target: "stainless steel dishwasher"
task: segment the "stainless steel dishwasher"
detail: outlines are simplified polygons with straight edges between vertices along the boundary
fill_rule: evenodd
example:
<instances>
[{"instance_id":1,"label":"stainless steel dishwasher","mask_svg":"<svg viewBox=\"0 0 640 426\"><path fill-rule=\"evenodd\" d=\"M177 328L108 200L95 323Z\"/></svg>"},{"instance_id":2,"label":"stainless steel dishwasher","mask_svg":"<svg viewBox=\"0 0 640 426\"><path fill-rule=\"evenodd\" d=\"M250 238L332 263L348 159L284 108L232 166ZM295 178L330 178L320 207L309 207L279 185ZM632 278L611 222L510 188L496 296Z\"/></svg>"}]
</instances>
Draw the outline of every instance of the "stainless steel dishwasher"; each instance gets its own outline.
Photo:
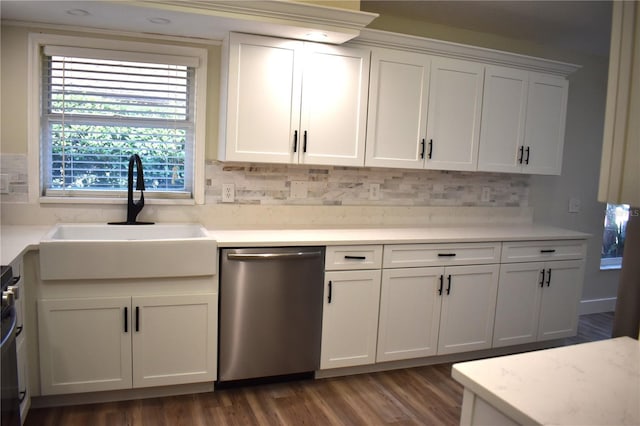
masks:
<instances>
[{"instance_id":1,"label":"stainless steel dishwasher","mask_svg":"<svg viewBox=\"0 0 640 426\"><path fill-rule=\"evenodd\" d=\"M311 372L319 368L323 297L324 247L280 247L272 248L221 249L220 270L219 364L218 381L225 382Z\"/></svg>"}]
</instances>

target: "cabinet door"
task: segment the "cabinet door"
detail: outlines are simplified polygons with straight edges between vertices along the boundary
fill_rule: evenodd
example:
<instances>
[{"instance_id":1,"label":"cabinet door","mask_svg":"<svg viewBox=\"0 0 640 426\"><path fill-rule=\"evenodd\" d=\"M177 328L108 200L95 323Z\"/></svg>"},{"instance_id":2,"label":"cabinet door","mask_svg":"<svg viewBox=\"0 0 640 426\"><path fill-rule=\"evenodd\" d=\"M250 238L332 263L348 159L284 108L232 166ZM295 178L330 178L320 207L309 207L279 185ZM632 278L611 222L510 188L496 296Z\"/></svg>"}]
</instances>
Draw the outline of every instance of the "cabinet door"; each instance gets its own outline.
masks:
<instances>
[{"instance_id":1,"label":"cabinet door","mask_svg":"<svg viewBox=\"0 0 640 426\"><path fill-rule=\"evenodd\" d=\"M324 45L312 43L304 43L305 66L303 73L302 101L300 131L302 148L300 162L307 164L318 164L352 166L363 166L365 145L369 74L370 51L366 49Z\"/></svg>"},{"instance_id":2,"label":"cabinet door","mask_svg":"<svg viewBox=\"0 0 640 426\"><path fill-rule=\"evenodd\" d=\"M427 127L427 153L426 168L448 170L477 170L477 160L483 86L484 65L472 62L441 58L433 58L432 63L429 92L429 101Z\"/></svg>"},{"instance_id":3,"label":"cabinet door","mask_svg":"<svg viewBox=\"0 0 640 426\"><path fill-rule=\"evenodd\" d=\"M438 346L438 354L445 354L491 348L492 340L498 282L499 265L494 265L462 266L445 268L445 288L443 295Z\"/></svg>"},{"instance_id":4,"label":"cabinet door","mask_svg":"<svg viewBox=\"0 0 640 426\"><path fill-rule=\"evenodd\" d=\"M179 295L132 298L133 320L132 328L133 342L133 387L157 386L212 381L216 380L217 352L217 294L196 294L194 295Z\"/></svg>"},{"instance_id":5,"label":"cabinet door","mask_svg":"<svg viewBox=\"0 0 640 426\"><path fill-rule=\"evenodd\" d=\"M366 166L413 168L424 168L423 141L426 135L428 97L430 66L431 61L429 56L415 53L386 49L375 49L372 53L370 91L367 132Z\"/></svg>"},{"instance_id":6,"label":"cabinet door","mask_svg":"<svg viewBox=\"0 0 640 426\"><path fill-rule=\"evenodd\" d=\"M41 388L44 395L123 389L131 387L131 321L129 297L108 298L39 300L38 305L38 326L40 357Z\"/></svg>"},{"instance_id":7,"label":"cabinet door","mask_svg":"<svg viewBox=\"0 0 640 426\"><path fill-rule=\"evenodd\" d=\"M325 282L323 316L321 356L321 369L325 369L370 364L375 363L375 357L378 323L381 270L365 270L363 271L333 271L325 273Z\"/></svg>"},{"instance_id":8,"label":"cabinet door","mask_svg":"<svg viewBox=\"0 0 640 426\"><path fill-rule=\"evenodd\" d=\"M575 335L577 331L578 313L578 307L581 291L581 287L584 276L584 261L554 261L546 262L547 275L542 295L539 325L538 330L538 340L557 339Z\"/></svg>"},{"instance_id":9,"label":"cabinet door","mask_svg":"<svg viewBox=\"0 0 640 426\"><path fill-rule=\"evenodd\" d=\"M537 338L541 296L542 292L543 277L542 272L545 268L544 262L532 262L528 263L501 264L498 289L493 342L494 347L504 346L534 342Z\"/></svg>"},{"instance_id":10,"label":"cabinet door","mask_svg":"<svg viewBox=\"0 0 640 426\"><path fill-rule=\"evenodd\" d=\"M527 94L529 73L525 71L503 67L487 66L485 71L483 100L478 162L478 170L497 172L520 172L522 168L521 161L524 154L523 149Z\"/></svg>"},{"instance_id":11,"label":"cabinet door","mask_svg":"<svg viewBox=\"0 0 640 426\"><path fill-rule=\"evenodd\" d=\"M436 354L438 338L439 322L442 298L439 292L444 271L442 267L433 268L414 268L383 270L382 278L377 354L376 358L377 362L423 357Z\"/></svg>"},{"instance_id":12,"label":"cabinet door","mask_svg":"<svg viewBox=\"0 0 640 426\"><path fill-rule=\"evenodd\" d=\"M251 161L281 163L297 162L298 152L294 152L294 132L298 132L300 113L302 62L301 54L302 42L241 34L230 34L226 116L226 140L225 161Z\"/></svg>"},{"instance_id":13,"label":"cabinet door","mask_svg":"<svg viewBox=\"0 0 640 426\"><path fill-rule=\"evenodd\" d=\"M568 81L563 78L536 73L530 73L530 77L527 101L527 113L525 129L525 146L530 149L528 158L529 162L525 165L523 170L527 173L540 174L559 175L561 171L565 131L565 127L568 87Z\"/></svg>"}]
</instances>

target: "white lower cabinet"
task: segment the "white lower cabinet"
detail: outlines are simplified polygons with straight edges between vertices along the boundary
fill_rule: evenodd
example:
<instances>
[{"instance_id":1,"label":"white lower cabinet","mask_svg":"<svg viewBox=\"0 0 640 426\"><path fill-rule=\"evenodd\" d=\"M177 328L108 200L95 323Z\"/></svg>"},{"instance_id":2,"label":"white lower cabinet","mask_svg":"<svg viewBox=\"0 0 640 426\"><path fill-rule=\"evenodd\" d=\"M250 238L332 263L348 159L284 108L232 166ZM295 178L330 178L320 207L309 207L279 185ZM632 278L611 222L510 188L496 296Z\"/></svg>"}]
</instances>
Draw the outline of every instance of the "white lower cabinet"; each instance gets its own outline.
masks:
<instances>
[{"instance_id":1,"label":"white lower cabinet","mask_svg":"<svg viewBox=\"0 0 640 426\"><path fill-rule=\"evenodd\" d=\"M326 369L371 364L375 362L381 275L381 270L354 270L350 271L325 271L325 281L323 315L321 357L320 369Z\"/></svg>"},{"instance_id":2,"label":"white lower cabinet","mask_svg":"<svg viewBox=\"0 0 640 426\"><path fill-rule=\"evenodd\" d=\"M382 279L377 354L376 361L381 362L429 356L436 354L437 348L442 297L438 294L444 268L440 267L428 267L426 268L412 268L390 269L383 270Z\"/></svg>"},{"instance_id":3,"label":"white lower cabinet","mask_svg":"<svg viewBox=\"0 0 640 426\"><path fill-rule=\"evenodd\" d=\"M217 295L213 293L192 295L179 295L81 298L73 299L44 299L38 301L38 314L40 357L41 387L43 395L112 390L140 387L189 383L215 380L216 362Z\"/></svg>"},{"instance_id":4,"label":"white lower cabinet","mask_svg":"<svg viewBox=\"0 0 640 426\"><path fill-rule=\"evenodd\" d=\"M584 272L584 263L581 259L580 260L554 261L502 264L496 309L493 346L497 347L534 342L540 340L563 338L575 335L577 328L577 312L580 293Z\"/></svg>"},{"instance_id":5,"label":"white lower cabinet","mask_svg":"<svg viewBox=\"0 0 640 426\"><path fill-rule=\"evenodd\" d=\"M383 271L377 357L377 361L389 361L491 348L499 264L486 265L391 269Z\"/></svg>"}]
</instances>

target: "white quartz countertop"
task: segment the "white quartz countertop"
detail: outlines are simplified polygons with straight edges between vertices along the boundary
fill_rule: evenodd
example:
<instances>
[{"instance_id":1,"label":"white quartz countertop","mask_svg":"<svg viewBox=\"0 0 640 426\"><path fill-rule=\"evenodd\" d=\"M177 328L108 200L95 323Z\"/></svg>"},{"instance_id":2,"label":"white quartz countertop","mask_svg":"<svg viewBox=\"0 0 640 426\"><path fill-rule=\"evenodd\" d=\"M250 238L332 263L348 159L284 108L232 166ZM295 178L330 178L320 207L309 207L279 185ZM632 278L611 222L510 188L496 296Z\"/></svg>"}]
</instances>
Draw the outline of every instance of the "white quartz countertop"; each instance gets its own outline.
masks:
<instances>
[{"instance_id":1,"label":"white quartz countertop","mask_svg":"<svg viewBox=\"0 0 640 426\"><path fill-rule=\"evenodd\" d=\"M521 225L453 226L437 226L414 228L390 228L300 229L228 229L222 230L208 229L209 235L215 238L219 247L267 246L376 244L429 243L442 243L496 241L542 240L581 239L590 238L589 234L558 228L533 224L519 224ZM0 229L0 257L1 264L8 264L28 250L37 248L40 241L53 226L3 225Z\"/></svg>"},{"instance_id":2,"label":"white quartz countertop","mask_svg":"<svg viewBox=\"0 0 640 426\"><path fill-rule=\"evenodd\" d=\"M465 387L506 415L521 424L566 425L640 425L640 343L636 340L626 337L614 339L455 364L451 375Z\"/></svg>"},{"instance_id":3,"label":"white quartz countertop","mask_svg":"<svg viewBox=\"0 0 640 426\"><path fill-rule=\"evenodd\" d=\"M450 226L438 226L411 228L309 229L231 230L209 230L209 234L216 239L219 247L293 245L337 245L360 244L442 243L500 241L543 240L579 239L590 238L590 234L536 224L520 224L522 225Z\"/></svg>"},{"instance_id":4,"label":"white quartz countertop","mask_svg":"<svg viewBox=\"0 0 640 426\"><path fill-rule=\"evenodd\" d=\"M7 226L3 225L0 229L0 264L6 265L12 262L27 251L38 247L41 238L53 227L49 226L35 226L25 225Z\"/></svg>"}]
</instances>

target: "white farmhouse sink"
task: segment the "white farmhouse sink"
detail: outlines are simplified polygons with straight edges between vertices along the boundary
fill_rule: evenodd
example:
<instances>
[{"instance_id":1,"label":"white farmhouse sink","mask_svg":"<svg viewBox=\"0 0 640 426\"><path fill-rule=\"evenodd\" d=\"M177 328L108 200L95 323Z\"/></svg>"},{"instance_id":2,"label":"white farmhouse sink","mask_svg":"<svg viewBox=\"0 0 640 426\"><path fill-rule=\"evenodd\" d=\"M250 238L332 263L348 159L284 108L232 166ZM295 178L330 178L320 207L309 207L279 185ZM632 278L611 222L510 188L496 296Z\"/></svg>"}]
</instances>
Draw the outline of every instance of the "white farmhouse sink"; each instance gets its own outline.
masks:
<instances>
[{"instance_id":1,"label":"white farmhouse sink","mask_svg":"<svg viewBox=\"0 0 640 426\"><path fill-rule=\"evenodd\" d=\"M77 279L149 278L196 276L214 275L216 271L217 243L200 224L191 224L118 225L96 224L58 224L40 241L40 271L42 280Z\"/></svg>"}]
</instances>

